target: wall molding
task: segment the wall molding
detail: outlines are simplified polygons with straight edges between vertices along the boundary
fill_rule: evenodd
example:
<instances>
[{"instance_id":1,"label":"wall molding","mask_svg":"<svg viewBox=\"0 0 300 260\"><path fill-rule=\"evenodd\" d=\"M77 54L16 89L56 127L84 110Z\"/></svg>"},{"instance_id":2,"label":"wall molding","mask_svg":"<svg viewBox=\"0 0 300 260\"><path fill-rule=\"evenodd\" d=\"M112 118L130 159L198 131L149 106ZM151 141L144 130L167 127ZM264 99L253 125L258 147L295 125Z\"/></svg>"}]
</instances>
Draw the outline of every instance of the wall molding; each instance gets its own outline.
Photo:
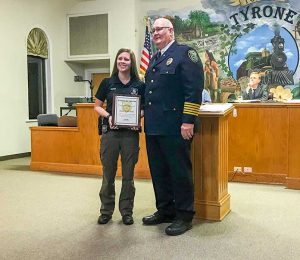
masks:
<instances>
[{"instance_id":1,"label":"wall molding","mask_svg":"<svg viewBox=\"0 0 300 260\"><path fill-rule=\"evenodd\" d=\"M3 156L0 156L0 161L10 160L13 159L20 158L29 157L31 156L31 152L27 152L25 153L15 154Z\"/></svg>"},{"instance_id":2,"label":"wall molding","mask_svg":"<svg viewBox=\"0 0 300 260\"><path fill-rule=\"evenodd\" d=\"M238 182L253 183L272 184L276 184L285 185L287 176L286 174L281 174L261 173L243 173L245 174L238 173L228 172L228 181L231 182Z\"/></svg>"}]
</instances>

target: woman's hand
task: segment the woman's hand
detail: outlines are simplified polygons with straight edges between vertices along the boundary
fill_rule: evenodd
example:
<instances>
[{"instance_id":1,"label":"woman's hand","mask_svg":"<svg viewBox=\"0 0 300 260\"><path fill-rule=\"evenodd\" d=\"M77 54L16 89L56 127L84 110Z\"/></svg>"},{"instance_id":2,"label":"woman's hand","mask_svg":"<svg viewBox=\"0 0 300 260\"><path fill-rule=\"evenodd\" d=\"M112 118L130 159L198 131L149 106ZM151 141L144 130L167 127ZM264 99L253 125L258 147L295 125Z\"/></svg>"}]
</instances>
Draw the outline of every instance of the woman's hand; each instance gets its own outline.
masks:
<instances>
[{"instance_id":1,"label":"woman's hand","mask_svg":"<svg viewBox=\"0 0 300 260\"><path fill-rule=\"evenodd\" d=\"M109 123L110 129L120 129L116 126L113 126L112 121L112 116L110 115L108 119Z\"/></svg>"},{"instance_id":2,"label":"woman's hand","mask_svg":"<svg viewBox=\"0 0 300 260\"><path fill-rule=\"evenodd\" d=\"M130 130L137 131L139 130L139 127L131 127Z\"/></svg>"}]
</instances>

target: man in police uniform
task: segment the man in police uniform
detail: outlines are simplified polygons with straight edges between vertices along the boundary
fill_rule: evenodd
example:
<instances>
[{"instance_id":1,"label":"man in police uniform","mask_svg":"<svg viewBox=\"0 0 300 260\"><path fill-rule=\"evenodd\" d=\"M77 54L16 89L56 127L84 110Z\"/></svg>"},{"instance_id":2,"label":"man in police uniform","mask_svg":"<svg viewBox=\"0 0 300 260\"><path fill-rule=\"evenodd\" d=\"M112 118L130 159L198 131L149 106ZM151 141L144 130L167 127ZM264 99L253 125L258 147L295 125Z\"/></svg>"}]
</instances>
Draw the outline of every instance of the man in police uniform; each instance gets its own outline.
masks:
<instances>
[{"instance_id":1,"label":"man in police uniform","mask_svg":"<svg viewBox=\"0 0 300 260\"><path fill-rule=\"evenodd\" d=\"M174 32L172 23L168 20L164 18L158 18L153 25L153 41L159 51L151 60L145 76L146 89L145 90L145 125L146 141L149 164L155 193L157 211L152 215L143 218L144 225L151 225L172 222L165 230L166 234L171 235L179 235L191 229L194 212L194 195L192 173L192 166L190 158L190 147L194 131L194 123L199 111L203 86L203 69L202 64L195 50L185 45L178 44L174 39Z\"/></svg>"}]
</instances>

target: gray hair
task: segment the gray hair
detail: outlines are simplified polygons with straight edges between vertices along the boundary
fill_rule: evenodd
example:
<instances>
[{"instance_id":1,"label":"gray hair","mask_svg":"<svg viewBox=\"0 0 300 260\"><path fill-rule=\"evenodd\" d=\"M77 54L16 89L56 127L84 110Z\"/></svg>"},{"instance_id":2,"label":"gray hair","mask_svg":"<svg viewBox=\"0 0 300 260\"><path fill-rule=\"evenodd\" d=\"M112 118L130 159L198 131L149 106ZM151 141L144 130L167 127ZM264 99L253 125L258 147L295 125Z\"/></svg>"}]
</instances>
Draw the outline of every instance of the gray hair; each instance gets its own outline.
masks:
<instances>
[{"instance_id":1,"label":"gray hair","mask_svg":"<svg viewBox=\"0 0 300 260\"><path fill-rule=\"evenodd\" d=\"M172 23L169 19L165 18L161 17L163 18L157 18L154 23L157 21L162 22L163 26L167 27L172 28L172 32L171 35L173 40L175 39L174 28Z\"/></svg>"}]
</instances>

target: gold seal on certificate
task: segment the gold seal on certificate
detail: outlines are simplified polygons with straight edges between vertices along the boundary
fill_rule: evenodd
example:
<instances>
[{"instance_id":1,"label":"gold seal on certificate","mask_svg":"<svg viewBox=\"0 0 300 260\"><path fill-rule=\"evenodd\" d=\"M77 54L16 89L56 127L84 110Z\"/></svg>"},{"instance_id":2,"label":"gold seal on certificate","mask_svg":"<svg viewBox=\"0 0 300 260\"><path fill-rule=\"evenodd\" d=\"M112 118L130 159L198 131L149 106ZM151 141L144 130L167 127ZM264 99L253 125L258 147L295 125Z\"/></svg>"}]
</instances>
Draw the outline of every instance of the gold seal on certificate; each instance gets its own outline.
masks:
<instances>
[{"instance_id":1,"label":"gold seal on certificate","mask_svg":"<svg viewBox=\"0 0 300 260\"><path fill-rule=\"evenodd\" d=\"M140 110L141 112L140 106L141 96L137 95L136 95L114 94L113 99L112 120L113 127L114 126L116 126L120 128L124 128L139 127L140 125Z\"/></svg>"}]
</instances>

